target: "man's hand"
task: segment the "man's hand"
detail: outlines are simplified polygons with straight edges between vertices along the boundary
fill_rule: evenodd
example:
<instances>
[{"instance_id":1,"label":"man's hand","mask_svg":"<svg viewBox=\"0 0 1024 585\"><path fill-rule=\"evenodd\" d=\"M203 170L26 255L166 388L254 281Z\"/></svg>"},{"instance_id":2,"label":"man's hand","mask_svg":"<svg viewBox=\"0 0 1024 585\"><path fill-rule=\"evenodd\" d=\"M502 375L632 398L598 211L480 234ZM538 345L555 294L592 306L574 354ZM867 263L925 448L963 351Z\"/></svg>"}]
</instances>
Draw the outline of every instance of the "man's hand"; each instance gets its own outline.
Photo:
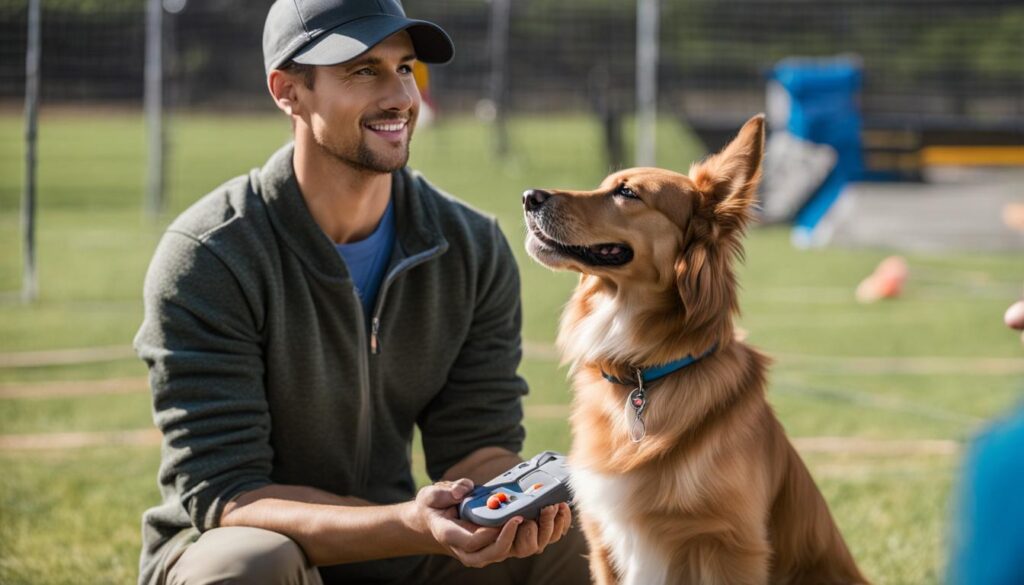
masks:
<instances>
[{"instance_id":1,"label":"man's hand","mask_svg":"<svg viewBox=\"0 0 1024 585\"><path fill-rule=\"evenodd\" d=\"M1004 321L1006 325L1014 329L1024 331L1024 300L1016 302L1007 309L1004 315ZM1024 342L1024 333L1022 333L1022 342Z\"/></svg>"},{"instance_id":2,"label":"man's hand","mask_svg":"<svg viewBox=\"0 0 1024 585\"><path fill-rule=\"evenodd\" d=\"M482 567L514 557L524 558L542 552L548 545L555 542L567 533L571 522L571 515L567 504L561 504L543 509L537 521L526 521L517 515L500 528L483 527L458 519L457 506L473 488L473 481L466 479L460 479L453 482L442 482L422 488L417 495L410 524L418 531L429 533L438 544L438 553L451 555L468 567Z\"/></svg>"},{"instance_id":3,"label":"man's hand","mask_svg":"<svg viewBox=\"0 0 1024 585\"><path fill-rule=\"evenodd\" d=\"M567 504L562 503L543 508L537 520L525 522L519 527L512 550L512 556L523 558L542 553L547 546L556 542L568 533L571 523L571 513Z\"/></svg>"}]
</instances>

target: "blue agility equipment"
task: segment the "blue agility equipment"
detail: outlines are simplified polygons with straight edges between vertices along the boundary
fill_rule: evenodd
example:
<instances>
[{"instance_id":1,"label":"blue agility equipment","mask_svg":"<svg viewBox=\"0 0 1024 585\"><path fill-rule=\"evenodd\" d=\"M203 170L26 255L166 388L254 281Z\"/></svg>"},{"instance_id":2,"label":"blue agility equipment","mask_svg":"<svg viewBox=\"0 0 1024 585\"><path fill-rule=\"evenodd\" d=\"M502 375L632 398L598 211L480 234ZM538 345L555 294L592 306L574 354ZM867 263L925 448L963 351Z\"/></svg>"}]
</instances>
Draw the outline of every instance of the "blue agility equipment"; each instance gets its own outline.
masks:
<instances>
[{"instance_id":1,"label":"blue agility equipment","mask_svg":"<svg viewBox=\"0 0 1024 585\"><path fill-rule=\"evenodd\" d=\"M789 109L786 130L794 136L816 144L826 144L835 149L837 156L835 166L822 184L797 213L795 221L794 241L802 245L809 245L815 241L813 232L848 182L860 179L864 173L861 137L862 120L857 101L862 83L862 72L859 58L851 56L828 58L790 58L782 60L775 66L771 77L784 88L789 98Z\"/></svg>"}]
</instances>

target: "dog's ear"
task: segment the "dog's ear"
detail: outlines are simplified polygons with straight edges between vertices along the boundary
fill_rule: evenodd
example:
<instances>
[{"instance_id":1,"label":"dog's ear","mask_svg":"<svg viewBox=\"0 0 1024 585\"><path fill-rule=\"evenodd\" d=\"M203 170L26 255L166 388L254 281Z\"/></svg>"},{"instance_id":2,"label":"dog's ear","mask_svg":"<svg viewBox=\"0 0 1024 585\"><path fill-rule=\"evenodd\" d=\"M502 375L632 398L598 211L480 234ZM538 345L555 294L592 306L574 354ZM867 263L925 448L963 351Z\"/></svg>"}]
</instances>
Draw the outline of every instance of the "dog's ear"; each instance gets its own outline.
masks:
<instances>
[{"instance_id":1,"label":"dog's ear","mask_svg":"<svg viewBox=\"0 0 1024 585\"><path fill-rule=\"evenodd\" d=\"M765 114L759 114L746 122L733 141L719 153L691 167L689 174L701 196L699 207L705 216L709 215L718 228L712 231L722 230L727 234L744 228L749 220L749 215L756 198L756 193L760 180L765 141Z\"/></svg>"},{"instance_id":2,"label":"dog's ear","mask_svg":"<svg viewBox=\"0 0 1024 585\"><path fill-rule=\"evenodd\" d=\"M747 225L760 178L765 138L764 115L759 115L752 118L744 125L735 139L719 153L693 166L689 174L698 192L694 219L688 225L688 242L675 263L676 283L685 311L686 327L698 345L705 348L731 334L731 315L738 311L735 276L731 268L732 257L741 253L739 236Z\"/></svg>"},{"instance_id":3,"label":"dog's ear","mask_svg":"<svg viewBox=\"0 0 1024 585\"><path fill-rule=\"evenodd\" d=\"M698 337L694 337L694 341L701 347L707 348L723 335L715 329L715 325L725 317L728 322L730 315L738 310L735 292L736 284L734 275L729 266L728 251L720 247L713 247L701 242L693 242L686 251L677 258L675 265L676 285L685 310L685 327L693 336L698 336L703 332L707 338L702 340Z\"/></svg>"}]
</instances>

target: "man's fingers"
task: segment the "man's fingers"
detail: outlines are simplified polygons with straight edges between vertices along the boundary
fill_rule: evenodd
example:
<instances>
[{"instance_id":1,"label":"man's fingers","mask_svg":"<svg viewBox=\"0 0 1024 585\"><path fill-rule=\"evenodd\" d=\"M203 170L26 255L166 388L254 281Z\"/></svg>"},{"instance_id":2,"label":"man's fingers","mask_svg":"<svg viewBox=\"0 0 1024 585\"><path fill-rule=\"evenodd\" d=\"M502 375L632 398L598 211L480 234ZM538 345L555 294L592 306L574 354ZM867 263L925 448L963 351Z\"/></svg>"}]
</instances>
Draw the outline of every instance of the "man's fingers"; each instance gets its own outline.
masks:
<instances>
[{"instance_id":1,"label":"man's fingers","mask_svg":"<svg viewBox=\"0 0 1024 585\"><path fill-rule=\"evenodd\" d=\"M500 534L499 530L496 528L485 527L471 533L464 546L459 547L468 552L476 552L492 544L496 541Z\"/></svg>"},{"instance_id":2,"label":"man's fingers","mask_svg":"<svg viewBox=\"0 0 1024 585\"><path fill-rule=\"evenodd\" d=\"M496 540L488 546L476 552L471 552L463 550L456 550L459 560L468 567L481 567L504 560L508 557L513 545L516 540L518 528L523 522L522 517L516 517L506 522L502 528Z\"/></svg>"},{"instance_id":3,"label":"man's fingers","mask_svg":"<svg viewBox=\"0 0 1024 585\"><path fill-rule=\"evenodd\" d=\"M518 558L524 558L535 554L537 550L537 542L539 529L537 521L524 521L517 534L512 549L513 555Z\"/></svg>"},{"instance_id":4,"label":"man's fingers","mask_svg":"<svg viewBox=\"0 0 1024 585\"><path fill-rule=\"evenodd\" d=\"M552 538L555 533L555 522L559 507L557 506L548 506L543 509L538 519L538 526L537 547L536 554L541 553L552 540Z\"/></svg>"},{"instance_id":5,"label":"man's fingers","mask_svg":"<svg viewBox=\"0 0 1024 585\"><path fill-rule=\"evenodd\" d=\"M572 515L569 506L564 503L558 505L558 510L555 521L556 528L555 529L556 538L552 539L552 543L567 535L571 526Z\"/></svg>"},{"instance_id":6,"label":"man's fingers","mask_svg":"<svg viewBox=\"0 0 1024 585\"><path fill-rule=\"evenodd\" d=\"M468 479L461 479L454 482L440 482L431 486L424 488L423 503L429 507L438 508L445 508L453 506L459 503L473 488L473 482Z\"/></svg>"},{"instance_id":7,"label":"man's fingers","mask_svg":"<svg viewBox=\"0 0 1024 585\"><path fill-rule=\"evenodd\" d=\"M457 522L447 521L440 538L443 544L460 549L467 552L476 552L493 543L496 539L499 533L496 528L478 527L474 525Z\"/></svg>"},{"instance_id":8,"label":"man's fingers","mask_svg":"<svg viewBox=\"0 0 1024 585\"><path fill-rule=\"evenodd\" d=\"M510 520L503 526L501 531L493 546L505 555L507 555L515 541L516 535L520 526L525 522L522 517L517 516Z\"/></svg>"}]
</instances>

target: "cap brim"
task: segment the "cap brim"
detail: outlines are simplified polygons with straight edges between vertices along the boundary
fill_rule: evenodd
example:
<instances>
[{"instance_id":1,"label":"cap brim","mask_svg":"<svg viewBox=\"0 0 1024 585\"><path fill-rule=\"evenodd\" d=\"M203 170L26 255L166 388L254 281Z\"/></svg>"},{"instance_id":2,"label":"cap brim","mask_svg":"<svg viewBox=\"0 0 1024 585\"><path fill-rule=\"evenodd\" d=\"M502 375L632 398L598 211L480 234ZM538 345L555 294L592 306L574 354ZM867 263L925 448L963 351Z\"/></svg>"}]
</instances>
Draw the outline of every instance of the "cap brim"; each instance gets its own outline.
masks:
<instances>
[{"instance_id":1,"label":"cap brim","mask_svg":"<svg viewBox=\"0 0 1024 585\"><path fill-rule=\"evenodd\" d=\"M361 55L388 37L405 29L409 34L418 60L427 63L446 63L453 57L454 49L452 41L440 27L430 22L387 15L375 15L362 18L342 25L325 33L317 40L293 56L291 60L301 64L314 65L334 65L349 61Z\"/></svg>"}]
</instances>

